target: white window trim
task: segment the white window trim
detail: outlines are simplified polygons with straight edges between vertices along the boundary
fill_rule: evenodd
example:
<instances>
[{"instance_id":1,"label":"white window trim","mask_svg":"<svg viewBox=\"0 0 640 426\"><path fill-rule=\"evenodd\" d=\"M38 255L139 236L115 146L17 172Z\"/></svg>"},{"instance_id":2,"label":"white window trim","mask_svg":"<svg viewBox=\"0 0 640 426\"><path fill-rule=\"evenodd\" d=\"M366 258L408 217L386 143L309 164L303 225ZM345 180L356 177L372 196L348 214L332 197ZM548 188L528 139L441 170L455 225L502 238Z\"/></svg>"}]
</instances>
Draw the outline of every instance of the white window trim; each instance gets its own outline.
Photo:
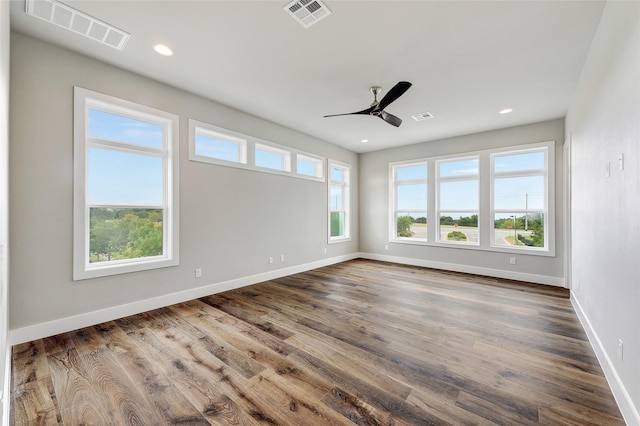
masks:
<instances>
[{"instance_id":1,"label":"white window trim","mask_svg":"<svg viewBox=\"0 0 640 426\"><path fill-rule=\"evenodd\" d=\"M295 160L295 166L296 172L299 176L303 176L309 178L316 179L320 180L320 179L324 180L324 158L318 156L307 154L297 153ZM314 175L310 175L301 173L297 170L297 164L300 160L311 163L315 163L315 171Z\"/></svg>"},{"instance_id":2,"label":"white window trim","mask_svg":"<svg viewBox=\"0 0 640 426\"><path fill-rule=\"evenodd\" d=\"M189 160L198 161L207 163L223 165L236 164L247 164L247 140L241 137L219 132L211 129L209 125L193 120L189 120ZM196 154L196 147L195 140L198 133L202 134L203 136L230 143L237 146L239 162L215 158Z\"/></svg>"},{"instance_id":3,"label":"white window trim","mask_svg":"<svg viewBox=\"0 0 640 426\"><path fill-rule=\"evenodd\" d=\"M555 235L555 220L551 220L555 207L555 142L550 142L530 145L522 149L506 149L499 152L491 152L489 164L491 185L490 206L490 217L494 218L496 213L516 213L537 212L542 213L549 217L544 230L544 237L545 247L523 247L517 246L511 249L513 252L526 252L524 253L537 252L544 254L551 253L555 254L555 238L550 238L550 235ZM500 178L517 177L540 176L544 176L544 185L548 192L545 197L543 209L516 209L498 210L494 209L494 187L493 182L496 177ZM545 169L532 169L521 171L515 171L494 173L492 164L495 157L505 156L515 154L524 154L528 152L538 152L546 147L545 154ZM490 242L492 247L496 249L494 234L495 230L492 225L491 229Z\"/></svg>"},{"instance_id":4,"label":"white window trim","mask_svg":"<svg viewBox=\"0 0 640 426\"><path fill-rule=\"evenodd\" d=\"M429 198L432 192L429 189L428 182L430 181L432 168L428 163L427 159L414 160L395 162L389 164L390 176L390 204L391 208L390 219L390 227L389 242L406 242L412 244L422 245L427 243L432 238L429 234L429 206L431 202ZM396 194L397 182L397 177L396 168L399 166L415 166L419 165L427 165L427 177L424 179L402 180L402 184L427 184L427 210L401 210L402 212L413 213L424 213L427 220L427 234L426 238L419 238L401 237L397 236L397 215L398 211Z\"/></svg>"},{"instance_id":5,"label":"white window trim","mask_svg":"<svg viewBox=\"0 0 640 426\"><path fill-rule=\"evenodd\" d=\"M555 141L549 141L536 143L433 157L413 159L389 163L389 239L390 243L444 247L455 249L477 250L494 252L517 253L524 255L545 256L554 257L555 251ZM493 172L491 164L491 156L497 156L521 153L528 151L537 151L546 147L546 166L547 170L545 183L547 191L546 198L546 210L547 220L545 230L545 240L546 248L522 247L518 246L510 247L493 245ZM478 213L479 245L453 243L448 241L441 241L436 238L436 232L439 228L439 217L436 217L437 208L436 187L436 161L451 160L470 158L477 155L479 159L479 209ZM395 167L426 163L428 175L427 182L427 239L405 238L395 236L396 229L395 218L396 209L395 178ZM523 172L516 172L517 176L522 176Z\"/></svg>"},{"instance_id":6,"label":"white window trim","mask_svg":"<svg viewBox=\"0 0 640 426\"><path fill-rule=\"evenodd\" d=\"M351 241L351 211L350 202L351 192L350 188L351 184L351 165L330 159L328 160L327 175L327 190L328 198L327 227L328 243L330 244ZM343 236L331 237L331 213L334 211L344 211L345 215L345 231ZM343 209L341 210L331 210L331 185L333 184L342 185ZM346 178L344 182L336 182L331 180L331 174L330 170L334 166L343 170L346 172Z\"/></svg>"},{"instance_id":7,"label":"white window trim","mask_svg":"<svg viewBox=\"0 0 640 426\"><path fill-rule=\"evenodd\" d=\"M467 156L440 158L436 159L434 163L435 170L434 171L436 177L434 185L436 203L434 220L436 229L436 241L442 244L462 246L471 246L480 247L480 235L482 231L482 216L480 210L480 159L479 155L469 155ZM446 210L441 208L440 187L440 183L445 182L455 182L470 181L473 180L478 181L478 203L477 210L454 210L450 209ZM441 236L441 227L440 218L442 213L467 213L476 214L478 218L478 233L479 237L477 243L467 242L460 242L443 240ZM440 164L449 162L464 161L467 160L478 160L478 172L474 174L440 177Z\"/></svg>"},{"instance_id":8,"label":"white window trim","mask_svg":"<svg viewBox=\"0 0 640 426\"><path fill-rule=\"evenodd\" d=\"M264 140L248 135L193 119L189 119L189 160L192 161L222 166L292 177L314 181L325 182L325 158L314 154ZM209 133L222 140L227 140L234 143L244 143L243 162L228 161L195 154L195 137L198 131L202 131L204 134ZM286 159L283 165L286 170L279 170L255 165L255 154L257 146L265 150L280 154L286 154ZM295 161L299 155L321 162L320 174L315 176L297 173L297 161Z\"/></svg>"},{"instance_id":9,"label":"white window trim","mask_svg":"<svg viewBox=\"0 0 640 426\"><path fill-rule=\"evenodd\" d=\"M267 170L283 172L291 172L291 152L285 149L277 148L274 146L269 144L259 143L256 142L254 145L254 153L258 153L256 152L259 151L265 152L277 155L282 157L281 166L279 169L262 166L257 164L257 155L254 154L254 166L262 170Z\"/></svg>"},{"instance_id":10,"label":"white window trim","mask_svg":"<svg viewBox=\"0 0 640 426\"><path fill-rule=\"evenodd\" d=\"M73 279L80 280L179 265L179 242L178 155L179 120L177 115L78 87L74 87L74 192ZM97 145L87 135L88 111L89 107L95 107L105 111L158 124L165 129L163 147L158 149L137 145L133 151L162 156L164 169L163 196L165 202L160 207L166 208L163 220L163 255L96 264L90 264L88 255L89 245L89 207L87 201L87 169L88 147ZM125 148L128 144L106 141L103 145ZM154 205L131 205L126 207L159 207Z\"/></svg>"}]
</instances>

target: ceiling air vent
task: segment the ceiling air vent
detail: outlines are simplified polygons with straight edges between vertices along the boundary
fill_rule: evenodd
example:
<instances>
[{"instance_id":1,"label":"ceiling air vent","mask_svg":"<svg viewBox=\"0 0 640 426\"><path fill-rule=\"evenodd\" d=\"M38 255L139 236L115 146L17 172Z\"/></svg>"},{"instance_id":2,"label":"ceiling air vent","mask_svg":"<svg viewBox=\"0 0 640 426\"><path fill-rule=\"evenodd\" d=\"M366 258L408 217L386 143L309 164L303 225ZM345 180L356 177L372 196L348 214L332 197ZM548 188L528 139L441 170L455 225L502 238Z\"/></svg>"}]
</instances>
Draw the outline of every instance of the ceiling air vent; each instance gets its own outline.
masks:
<instances>
[{"instance_id":1,"label":"ceiling air vent","mask_svg":"<svg viewBox=\"0 0 640 426\"><path fill-rule=\"evenodd\" d=\"M319 0L295 0L284 8L291 16L305 28L308 28L312 25L331 14L331 11Z\"/></svg>"},{"instance_id":2,"label":"ceiling air vent","mask_svg":"<svg viewBox=\"0 0 640 426\"><path fill-rule=\"evenodd\" d=\"M30 15L71 31L116 49L122 50L129 38L130 34L115 27L105 22L92 17L76 9L54 0L26 0L26 13Z\"/></svg>"},{"instance_id":3,"label":"ceiling air vent","mask_svg":"<svg viewBox=\"0 0 640 426\"><path fill-rule=\"evenodd\" d=\"M413 115L412 118L416 121L422 121L428 119L430 119L434 117L430 112L424 112L426 113L421 113Z\"/></svg>"}]
</instances>

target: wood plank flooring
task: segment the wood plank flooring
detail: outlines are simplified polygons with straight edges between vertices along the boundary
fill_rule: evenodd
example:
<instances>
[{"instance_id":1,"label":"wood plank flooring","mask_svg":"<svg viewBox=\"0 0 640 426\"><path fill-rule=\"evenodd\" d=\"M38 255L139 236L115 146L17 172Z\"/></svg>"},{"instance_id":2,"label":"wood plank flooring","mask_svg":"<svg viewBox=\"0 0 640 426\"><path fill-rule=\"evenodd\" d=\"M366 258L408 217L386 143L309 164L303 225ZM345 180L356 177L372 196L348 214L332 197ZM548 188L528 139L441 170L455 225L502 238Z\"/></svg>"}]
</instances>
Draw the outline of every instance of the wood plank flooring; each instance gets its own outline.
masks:
<instances>
[{"instance_id":1,"label":"wood plank flooring","mask_svg":"<svg viewBox=\"0 0 640 426\"><path fill-rule=\"evenodd\" d=\"M16 346L13 350L11 424L222 425L537 425L624 425L621 416L597 361L563 289L359 259L180 304Z\"/></svg>"}]
</instances>

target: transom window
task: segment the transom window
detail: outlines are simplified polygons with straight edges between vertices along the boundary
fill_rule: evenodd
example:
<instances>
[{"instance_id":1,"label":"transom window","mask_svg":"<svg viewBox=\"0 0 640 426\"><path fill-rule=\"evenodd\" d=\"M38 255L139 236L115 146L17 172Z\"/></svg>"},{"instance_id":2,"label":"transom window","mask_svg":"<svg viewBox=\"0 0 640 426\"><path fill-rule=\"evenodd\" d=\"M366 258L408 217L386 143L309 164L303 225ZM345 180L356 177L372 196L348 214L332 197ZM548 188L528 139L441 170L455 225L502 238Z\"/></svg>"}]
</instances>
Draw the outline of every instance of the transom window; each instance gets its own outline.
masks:
<instances>
[{"instance_id":1,"label":"transom window","mask_svg":"<svg viewBox=\"0 0 640 426\"><path fill-rule=\"evenodd\" d=\"M177 143L178 119L175 115L77 87L74 91L74 155L75 159L74 194L74 280L176 265L178 261L177 246L177 196L175 192L177 179Z\"/></svg>"},{"instance_id":2,"label":"transom window","mask_svg":"<svg viewBox=\"0 0 640 426\"><path fill-rule=\"evenodd\" d=\"M223 134L201 128L196 128L195 133L194 154L199 157L210 158L216 160L226 161L236 163L247 164L247 141L244 139Z\"/></svg>"},{"instance_id":3,"label":"transom window","mask_svg":"<svg viewBox=\"0 0 640 426\"><path fill-rule=\"evenodd\" d=\"M296 160L296 172L301 175L317 178L323 178L324 174L324 162L322 158L316 157L312 157L308 155L298 154Z\"/></svg>"},{"instance_id":4,"label":"transom window","mask_svg":"<svg viewBox=\"0 0 640 426\"><path fill-rule=\"evenodd\" d=\"M255 165L259 167L288 172L291 171L291 155L288 151L271 146L255 143Z\"/></svg>"},{"instance_id":5,"label":"transom window","mask_svg":"<svg viewBox=\"0 0 640 426\"><path fill-rule=\"evenodd\" d=\"M271 142L195 120L189 119L189 160L194 161L281 175L325 182L324 168L325 158L289 147Z\"/></svg>"}]
</instances>

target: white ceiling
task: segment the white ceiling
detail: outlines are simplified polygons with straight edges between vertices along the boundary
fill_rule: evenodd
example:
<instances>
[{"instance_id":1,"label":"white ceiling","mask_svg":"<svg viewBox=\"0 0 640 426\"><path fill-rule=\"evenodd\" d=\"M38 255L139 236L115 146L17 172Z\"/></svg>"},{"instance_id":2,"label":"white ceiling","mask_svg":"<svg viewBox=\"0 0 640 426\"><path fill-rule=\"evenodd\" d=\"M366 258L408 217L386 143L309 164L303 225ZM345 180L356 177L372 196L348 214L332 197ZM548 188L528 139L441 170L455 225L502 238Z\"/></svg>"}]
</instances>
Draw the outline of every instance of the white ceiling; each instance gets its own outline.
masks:
<instances>
[{"instance_id":1,"label":"white ceiling","mask_svg":"<svg viewBox=\"0 0 640 426\"><path fill-rule=\"evenodd\" d=\"M323 0L333 14L306 30L283 10L290 1L114 1L63 1L69 5L132 34L123 51L118 51L25 14L25 0L12 0L11 11L12 28L191 92L357 152L365 152L563 117L574 91L604 5L601 1L352 1ZM369 87L377 84L388 90L400 80L412 81L413 87L385 110L404 120L398 129L373 116L322 117L328 114L352 112L367 108L372 100ZM158 56L151 47L161 42L170 46L176 54L169 58ZM435 118L416 123L410 115L429 111ZM503 116L497 111L509 107L515 111ZM225 125L212 119L212 124Z\"/></svg>"}]
</instances>

